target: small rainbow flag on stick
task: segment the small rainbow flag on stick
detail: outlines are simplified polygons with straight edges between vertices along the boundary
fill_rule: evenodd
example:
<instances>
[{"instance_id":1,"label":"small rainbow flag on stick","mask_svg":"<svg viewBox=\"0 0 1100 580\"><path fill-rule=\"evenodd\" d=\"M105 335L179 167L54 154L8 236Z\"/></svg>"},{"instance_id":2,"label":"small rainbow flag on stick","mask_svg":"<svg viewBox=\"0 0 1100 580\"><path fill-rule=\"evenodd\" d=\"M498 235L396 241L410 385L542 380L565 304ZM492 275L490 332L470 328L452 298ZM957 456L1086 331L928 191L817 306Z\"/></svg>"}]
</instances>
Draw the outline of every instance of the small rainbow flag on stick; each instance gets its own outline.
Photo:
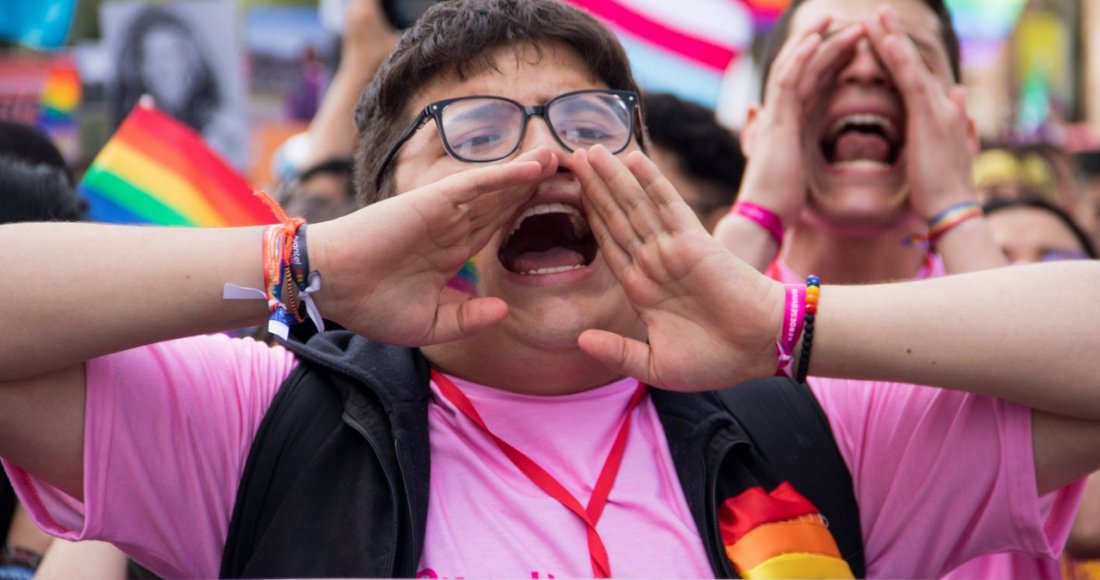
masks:
<instances>
[{"instance_id":1,"label":"small rainbow flag on stick","mask_svg":"<svg viewBox=\"0 0 1100 580\"><path fill-rule=\"evenodd\" d=\"M152 104L143 99L133 110L95 159L83 178L79 189L89 202L89 220L116 223L211 227L240 226L278 223L278 219L251 186L222 159L208 148L197 133L154 108Z\"/></svg>"}]
</instances>

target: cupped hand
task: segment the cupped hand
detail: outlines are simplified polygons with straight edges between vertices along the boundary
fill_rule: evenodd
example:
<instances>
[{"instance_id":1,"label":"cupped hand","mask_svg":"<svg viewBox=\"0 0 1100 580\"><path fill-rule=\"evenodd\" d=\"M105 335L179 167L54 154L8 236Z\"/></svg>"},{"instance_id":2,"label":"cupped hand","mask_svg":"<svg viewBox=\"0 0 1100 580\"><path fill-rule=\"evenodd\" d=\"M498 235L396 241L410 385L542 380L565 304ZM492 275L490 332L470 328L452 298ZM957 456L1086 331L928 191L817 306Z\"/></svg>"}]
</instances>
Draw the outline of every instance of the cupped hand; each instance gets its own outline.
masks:
<instances>
[{"instance_id":1,"label":"cupped hand","mask_svg":"<svg viewBox=\"0 0 1100 580\"><path fill-rule=\"evenodd\" d=\"M910 191L910 202L916 212L927 220L959 202L978 200L972 181L971 169L978 147L975 125L966 113L965 90L961 85L938 78L927 65L913 42L901 27L892 8L884 5L867 24L868 36L890 73L905 105L907 116L905 160Z\"/></svg>"},{"instance_id":2,"label":"cupped hand","mask_svg":"<svg viewBox=\"0 0 1100 580\"><path fill-rule=\"evenodd\" d=\"M547 148L538 148L507 163L479 166L450 176L439 181L371 205L339 219L309 226L311 266L322 274L322 290L316 295L322 315L357 333L381 342L410 346L422 346L465 338L507 317L507 304L495 297L475 298L446 286L464 263L487 243L534 193L534 185L554 174L558 162Z\"/></svg>"},{"instance_id":3,"label":"cupped hand","mask_svg":"<svg viewBox=\"0 0 1100 580\"><path fill-rule=\"evenodd\" d=\"M730 386L749 378L774 374L776 362L775 339L779 331L782 306L782 287L744 264L706 232L682 198L647 157L635 151L622 160L601 147L574 153L573 169L583 185L586 213L604 260L615 275L646 328L648 340L643 342L602 330L588 329L579 338L580 348L612 370L663 388L678 390L710 390Z\"/></svg>"}]
</instances>

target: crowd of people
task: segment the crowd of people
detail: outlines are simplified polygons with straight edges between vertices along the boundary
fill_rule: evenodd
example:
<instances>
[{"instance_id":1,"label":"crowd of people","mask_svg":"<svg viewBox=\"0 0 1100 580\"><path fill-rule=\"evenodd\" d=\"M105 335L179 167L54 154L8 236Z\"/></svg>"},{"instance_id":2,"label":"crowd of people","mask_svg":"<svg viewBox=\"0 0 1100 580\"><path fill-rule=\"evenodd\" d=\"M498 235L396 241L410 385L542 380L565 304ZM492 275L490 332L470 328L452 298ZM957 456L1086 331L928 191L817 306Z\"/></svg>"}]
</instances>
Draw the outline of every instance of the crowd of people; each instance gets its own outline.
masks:
<instances>
[{"instance_id":1,"label":"crowd of people","mask_svg":"<svg viewBox=\"0 0 1100 580\"><path fill-rule=\"evenodd\" d=\"M436 5L406 31L393 30L375 0L350 1L340 64L309 127L309 157L275 194L288 214L269 227L198 229L119 226L82 222L84 208L60 155L27 127L0 126L0 245L15 257L0 314L14 331L0 335L0 456L9 483L0 488L0 578L97 577L780 577L1099 578L1100 502L1100 375L1095 364L1100 206L1096 158L1047 145L983 144L965 108L957 37L943 0L792 0L765 43L761 96L737 134L719 124L712 111L671 95L642 92L617 37L585 12L555 0L452 0ZM244 287L266 299L230 299Z\"/></svg>"}]
</instances>

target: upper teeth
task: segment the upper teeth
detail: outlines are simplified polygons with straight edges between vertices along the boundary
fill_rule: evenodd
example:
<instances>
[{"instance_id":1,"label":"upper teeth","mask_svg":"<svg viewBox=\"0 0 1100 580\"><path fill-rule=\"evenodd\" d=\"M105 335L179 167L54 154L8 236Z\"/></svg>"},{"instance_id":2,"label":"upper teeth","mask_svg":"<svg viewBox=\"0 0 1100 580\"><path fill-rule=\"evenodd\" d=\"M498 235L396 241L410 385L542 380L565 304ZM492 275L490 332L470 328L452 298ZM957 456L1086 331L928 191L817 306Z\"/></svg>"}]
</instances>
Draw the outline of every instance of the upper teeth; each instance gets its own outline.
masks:
<instances>
[{"instance_id":1,"label":"upper teeth","mask_svg":"<svg viewBox=\"0 0 1100 580\"><path fill-rule=\"evenodd\" d=\"M870 125L880 127L888 138L892 141L898 138L897 130L892 121L881 115L869 113L862 113L844 116L834 122L830 128L829 134L834 136L839 134L843 130L851 126L865 126Z\"/></svg>"},{"instance_id":2,"label":"upper teeth","mask_svg":"<svg viewBox=\"0 0 1100 580\"><path fill-rule=\"evenodd\" d=\"M577 209L569 205L562 203L550 203L532 206L523 212L515 222L509 234L510 235L514 234L521 226L524 220L531 216L538 215L556 213L562 213L568 215L576 235L579 236L585 233L588 227L585 219Z\"/></svg>"}]
</instances>

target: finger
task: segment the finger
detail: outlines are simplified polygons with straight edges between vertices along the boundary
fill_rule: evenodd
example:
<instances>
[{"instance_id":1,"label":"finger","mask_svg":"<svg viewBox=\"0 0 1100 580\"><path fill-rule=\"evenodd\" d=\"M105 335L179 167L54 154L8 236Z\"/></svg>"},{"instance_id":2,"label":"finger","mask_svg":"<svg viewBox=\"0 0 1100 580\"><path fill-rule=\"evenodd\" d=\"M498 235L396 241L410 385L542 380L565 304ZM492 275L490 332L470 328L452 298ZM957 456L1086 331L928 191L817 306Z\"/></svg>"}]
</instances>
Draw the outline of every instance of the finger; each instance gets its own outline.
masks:
<instances>
[{"instance_id":1,"label":"finger","mask_svg":"<svg viewBox=\"0 0 1100 580\"><path fill-rule=\"evenodd\" d=\"M484 195L523 185L528 185L543 179L556 168L556 160L547 147L541 147L507 163L477 167L447 177L428 187L428 191L441 196L457 206L474 200Z\"/></svg>"},{"instance_id":2,"label":"finger","mask_svg":"<svg viewBox=\"0 0 1100 580\"><path fill-rule=\"evenodd\" d=\"M870 20L867 26L868 37L891 75L908 110L918 116L931 111L933 104L932 98L937 94L939 83L924 64L915 45L903 31L895 30L896 26L891 20L892 11L887 7L879 11L879 17Z\"/></svg>"},{"instance_id":3,"label":"finger","mask_svg":"<svg viewBox=\"0 0 1100 580\"><path fill-rule=\"evenodd\" d=\"M590 229L598 245L600 254L609 268L621 283L626 270L631 264L631 255L612 232L605 218L594 207L594 202L590 196L591 188L603 187L587 159L587 153L583 150L574 153L573 170L582 184L582 201ZM634 243L634 236L627 223L620 224L627 233L624 237L630 243Z\"/></svg>"},{"instance_id":4,"label":"finger","mask_svg":"<svg viewBox=\"0 0 1100 580\"><path fill-rule=\"evenodd\" d=\"M598 146L589 150L587 158L596 173L607 186L604 191L609 194L611 204L625 215L639 239L643 241L651 238L664 230L657 207L636 176L621 160L604 147Z\"/></svg>"},{"instance_id":5,"label":"finger","mask_svg":"<svg viewBox=\"0 0 1100 580\"><path fill-rule=\"evenodd\" d=\"M600 255L620 284L624 282L627 270L632 266L633 259L631 255L615 238L611 233L606 223L596 215L589 218L589 225L593 236L597 243Z\"/></svg>"},{"instance_id":6,"label":"finger","mask_svg":"<svg viewBox=\"0 0 1100 580\"><path fill-rule=\"evenodd\" d=\"M468 202L459 205L459 209L463 211L469 221L472 232L490 235L506 221L514 218L514 213L534 195L535 189L531 185L548 178L557 170L557 161L545 147L516 158L512 163L520 163L534 161L541 163L544 156L548 156L549 162L532 180L523 179L519 184L490 191L485 191Z\"/></svg>"},{"instance_id":7,"label":"finger","mask_svg":"<svg viewBox=\"0 0 1100 580\"><path fill-rule=\"evenodd\" d=\"M799 98L804 102L810 102L812 96L818 93L839 74L840 70L850 62L859 41L867 35L866 27L860 22L854 22L831 34L823 40L818 50L813 53L798 74L800 81L798 92Z\"/></svg>"},{"instance_id":8,"label":"finger","mask_svg":"<svg viewBox=\"0 0 1100 580\"><path fill-rule=\"evenodd\" d=\"M451 288L444 288L442 294L431 336L426 339L423 345L444 343L470 337L505 319L508 313L508 306L503 300L493 297L472 298L468 295Z\"/></svg>"},{"instance_id":9,"label":"finger","mask_svg":"<svg viewBox=\"0 0 1100 580\"><path fill-rule=\"evenodd\" d=\"M604 330L590 329L583 332L578 339L578 345L583 351L613 372L638 379L647 384L658 384L657 378L651 371L649 346L642 342L624 337Z\"/></svg>"},{"instance_id":10,"label":"finger","mask_svg":"<svg viewBox=\"0 0 1100 580\"><path fill-rule=\"evenodd\" d=\"M626 165L633 173L658 210L658 215L669 231L681 231L696 225L702 227L693 210L687 205L682 196L649 157L640 152L633 152L626 157Z\"/></svg>"},{"instance_id":11,"label":"finger","mask_svg":"<svg viewBox=\"0 0 1100 580\"><path fill-rule=\"evenodd\" d=\"M960 114L967 115L967 92L965 87L961 85L954 85L948 89L948 96L957 109Z\"/></svg>"},{"instance_id":12,"label":"finger","mask_svg":"<svg viewBox=\"0 0 1100 580\"><path fill-rule=\"evenodd\" d=\"M973 162L973 157L980 153L981 145L975 121L969 115L967 109L967 89L962 85L955 84L948 89L947 95L951 102L955 105L958 115L965 120L967 131L967 140L969 144L968 151L971 157L971 162Z\"/></svg>"},{"instance_id":13,"label":"finger","mask_svg":"<svg viewBox=\"0 0 1100 580\"><path fill-rule=\"evenodd\" d=\"M822 41L822 36L832 20L828 17L822 17L813 25L802 36L788 40L773 63L769 73L765 93L765 98L790 98L792 91L797 88L799 80L799 72L803 65L819 47Z\"/></svg>"},{"instance_id":14,"label":"finger","mask_svg":"<svg viewBox=\"0 0 1100 580\"><path fill-rule=\"evenodd\" d=\"M581 183L583 199L590 221L599 221L604 227L606 232L615 243L624 250L636 245L644 243L626 213L616 200L607 182L594 168L591 157L592 151L578 150L573 153L572 169Z\"/></svg>"}]
</instances>

